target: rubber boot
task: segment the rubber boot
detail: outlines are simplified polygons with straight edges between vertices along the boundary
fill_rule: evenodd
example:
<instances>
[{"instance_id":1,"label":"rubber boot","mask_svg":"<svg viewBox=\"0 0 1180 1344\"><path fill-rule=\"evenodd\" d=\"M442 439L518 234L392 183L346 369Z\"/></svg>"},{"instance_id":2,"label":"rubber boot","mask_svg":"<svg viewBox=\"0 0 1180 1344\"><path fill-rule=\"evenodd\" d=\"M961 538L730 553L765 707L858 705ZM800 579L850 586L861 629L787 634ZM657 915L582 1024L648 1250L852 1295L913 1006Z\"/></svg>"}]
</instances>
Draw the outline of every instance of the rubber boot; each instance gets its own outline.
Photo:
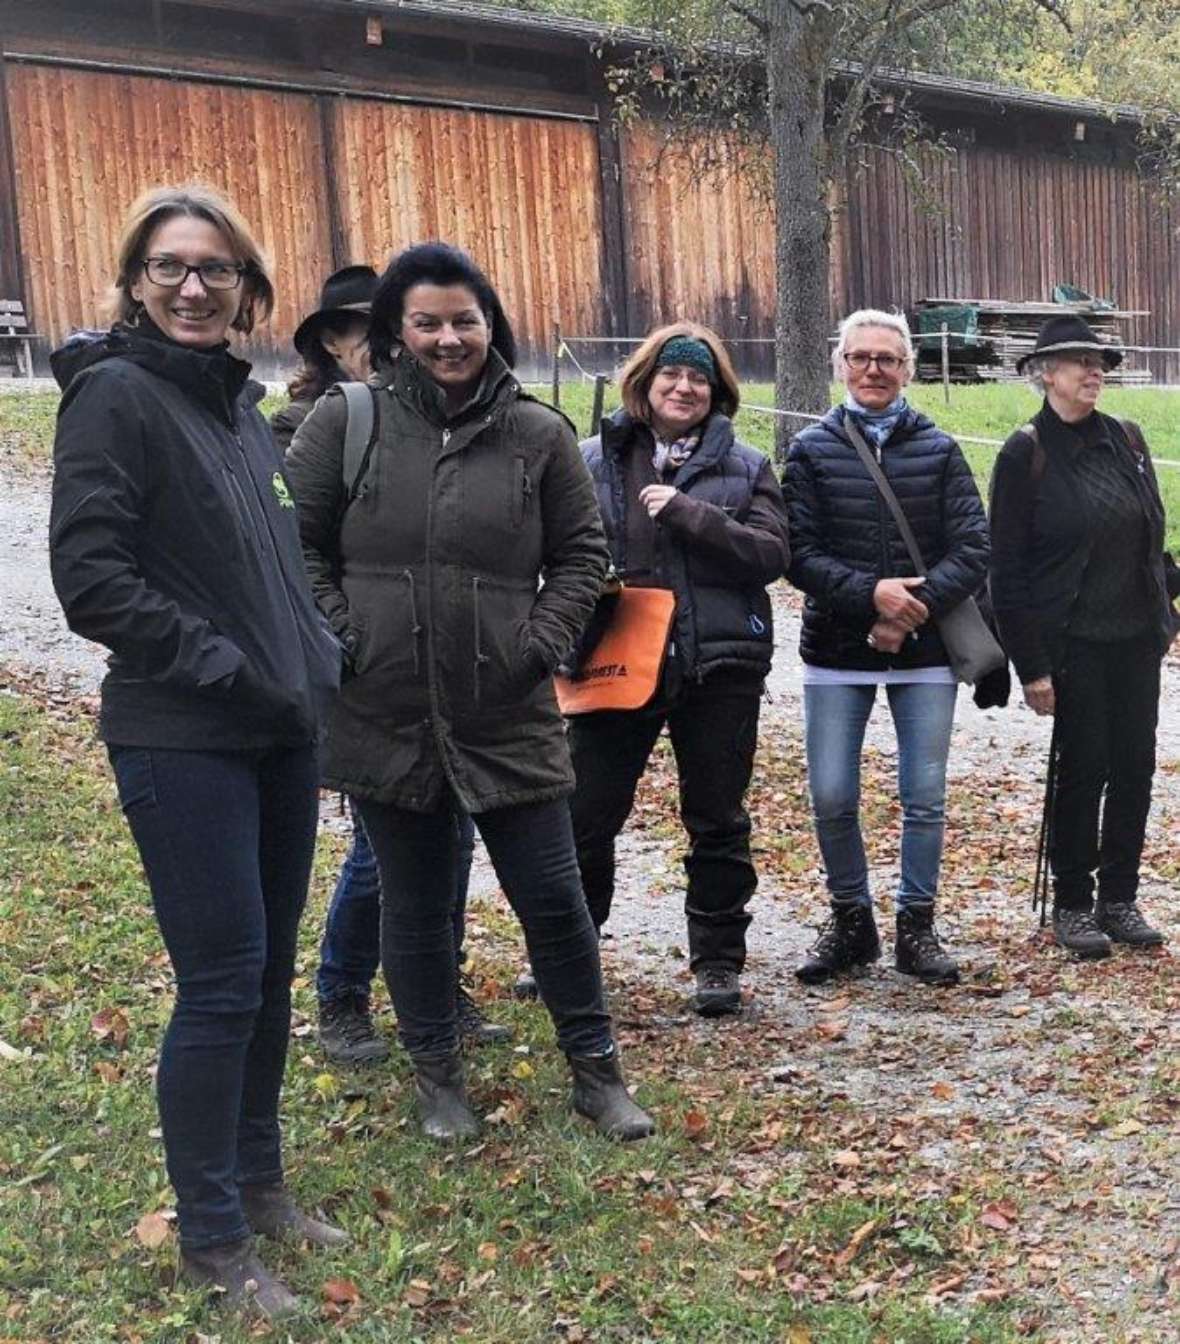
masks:
<instances>
[{"instance_id":1,"label":"rubber boot","mask_svg":"<svg viewBox=\"0 0 1180 1344\"><path fill-rule=\"evenodd\" d=\"M624 1143L649 1137L656 1131L652 1118L634 1102L626 1088L617 1050L613 1050L610 1054L601 1056L567 1056L573 1075L573 1107L578 1113L592 1122L601 1134Z\"/></svg>"},{"instance_id":2,"label":"rubber boot","mask_svg":"<svg viewBox=\"0 0 1180 1344\"><path fill-rule=\"evenodd\" d=\"M265 1268L256 1254L253 1237L248 1237L238 1241L200 1250L180 1250L179 1276L188 1283L217 1290L223 1302L232 1307L256 1312L265 1319L274 1321L288 1319L299 1312L302 1304L284 1283Z\"/></svg>"},{"instance_id":3,"label":"rubber boot","mask_svg":"<svg viewBox=\"0 0 1180 1344\"><path fill-rule=\"evenodd\" d=\"M423 1133L430 1138L446 1141L469 1139L478 1134L480 1126L466 1096L461 1058L458 1053L433 1057L418 1057L413 1060L418 1108Z\"/></svg>"},{"instance_id":4,"label":"rubber boot","mask_svg":"<svg viewBox=\"0 0 1180 1344\"><path fill-rule=\"evenodd\" d=\"M306 1242L316 1247L330 1249L346 1245L352 1240L345 1231L327 1222L304 1213L296 1205L290 1193L282 1182L265 1184L242 1185L239 1190L244 1215L254 1232L281 1241Z\"/></svg>"}]
</instances>

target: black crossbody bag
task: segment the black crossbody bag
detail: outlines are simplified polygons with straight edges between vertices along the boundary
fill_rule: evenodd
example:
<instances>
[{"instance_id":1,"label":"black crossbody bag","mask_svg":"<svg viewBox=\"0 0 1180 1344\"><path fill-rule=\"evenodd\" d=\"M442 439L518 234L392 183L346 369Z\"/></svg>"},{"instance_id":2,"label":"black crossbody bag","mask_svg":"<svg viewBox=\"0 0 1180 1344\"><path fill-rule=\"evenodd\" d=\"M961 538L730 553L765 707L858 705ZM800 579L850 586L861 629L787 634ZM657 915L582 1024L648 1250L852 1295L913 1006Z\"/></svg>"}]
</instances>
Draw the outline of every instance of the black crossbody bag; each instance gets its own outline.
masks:
<instances>
[{"instance_id":1,"label":"black crossbody bag","mask_svg":"<svg viewBox=\"0 0 1180 1344\"><path fill-rule=\"evenodd\" d=\"M957 682L974 685L985 676L1006 664L1006 656L980 611L974 597L969 597L935 620ZM850 417L845 417L845 428L858 454L894 518L917 574L925 577L927 569L906 516L872 451Z\"/></svg>"}]
</instances>

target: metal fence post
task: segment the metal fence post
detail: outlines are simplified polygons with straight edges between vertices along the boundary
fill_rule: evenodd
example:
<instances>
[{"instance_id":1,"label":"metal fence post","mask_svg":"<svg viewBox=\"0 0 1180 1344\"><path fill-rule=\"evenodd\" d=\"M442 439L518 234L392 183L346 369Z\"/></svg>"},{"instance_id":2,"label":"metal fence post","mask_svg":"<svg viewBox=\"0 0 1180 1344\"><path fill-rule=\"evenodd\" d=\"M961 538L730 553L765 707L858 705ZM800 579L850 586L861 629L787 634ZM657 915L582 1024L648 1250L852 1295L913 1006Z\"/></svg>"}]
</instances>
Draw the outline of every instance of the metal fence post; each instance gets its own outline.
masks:
<instances>
[{"instance_id":1,"label":"metal fence post","mask_svg":"<svg viewBox=\"0 0 1180 1344\"><path fill-rule=\"evenodd\" d=\"M595 375L592 409L588 434L592 436L598 433L603 413L605 389L607 376L601 373Z\"/></svg>"},{"instance_id":2,"label":"metal fence post","mask_svg":"<svg viewBox=\"0 0 1180 1344\"><path fill-rule=\"evenodd\" d=\"M554 348L552 374L552 404L556 407L560 408L560 366L562 342L559 323L555 321L553 327Z\"/></svg>"},{"instance_id":3,"label":"metal fence post","mask_svg":"<svg viewBox=\"0 0 1180 1344\"><path fill-rule=\"evenodd\" d=\"M949 405L951 400L950 393L949 345L948 324L944 321L941 325L941 369L945 403Z\"/></svg>"}]
</instances>

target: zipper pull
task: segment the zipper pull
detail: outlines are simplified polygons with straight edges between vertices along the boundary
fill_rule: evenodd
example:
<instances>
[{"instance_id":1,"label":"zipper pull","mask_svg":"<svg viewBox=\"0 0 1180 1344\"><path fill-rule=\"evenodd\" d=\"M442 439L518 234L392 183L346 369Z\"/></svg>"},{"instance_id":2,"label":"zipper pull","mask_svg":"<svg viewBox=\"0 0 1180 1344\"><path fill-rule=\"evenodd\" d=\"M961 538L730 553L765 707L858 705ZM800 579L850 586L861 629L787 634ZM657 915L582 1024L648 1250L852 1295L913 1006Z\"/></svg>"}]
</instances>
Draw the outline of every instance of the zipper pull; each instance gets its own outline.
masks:
<instances>
[{"instance_id":1,"label":"zipper pull","mask_svg":"<svg viewBox=\"0 0 1180 1344\"><path fill-rule=\"evenodd\" d=\"M442 431L442 445L445 449L447 445L452 432L449 428L444 428Z\"/></svg>"}]
</instances>

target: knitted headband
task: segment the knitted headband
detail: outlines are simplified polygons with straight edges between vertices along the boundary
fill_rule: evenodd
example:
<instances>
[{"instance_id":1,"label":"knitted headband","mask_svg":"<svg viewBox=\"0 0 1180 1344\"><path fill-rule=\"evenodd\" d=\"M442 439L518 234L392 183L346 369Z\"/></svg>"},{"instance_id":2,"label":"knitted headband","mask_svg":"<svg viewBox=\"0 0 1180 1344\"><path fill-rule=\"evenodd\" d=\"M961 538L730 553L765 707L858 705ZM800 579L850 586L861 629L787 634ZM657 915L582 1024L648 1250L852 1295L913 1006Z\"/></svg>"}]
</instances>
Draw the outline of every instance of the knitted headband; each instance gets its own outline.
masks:
<instances>
[{"instance_id":1,"label":"knitted headband","mask_svg":"<svg viewBox=\"0 0 1180 1344\"><path fill-rule=\"evenodd\" d=\"M688 366L698 369L707 376L711 384L717 385L717 376L716 363L712 352L706 343L693 337L680 335L672 337L662 346L656 361L656 367L675 366Z\"/></svg>"}]
</instances>

